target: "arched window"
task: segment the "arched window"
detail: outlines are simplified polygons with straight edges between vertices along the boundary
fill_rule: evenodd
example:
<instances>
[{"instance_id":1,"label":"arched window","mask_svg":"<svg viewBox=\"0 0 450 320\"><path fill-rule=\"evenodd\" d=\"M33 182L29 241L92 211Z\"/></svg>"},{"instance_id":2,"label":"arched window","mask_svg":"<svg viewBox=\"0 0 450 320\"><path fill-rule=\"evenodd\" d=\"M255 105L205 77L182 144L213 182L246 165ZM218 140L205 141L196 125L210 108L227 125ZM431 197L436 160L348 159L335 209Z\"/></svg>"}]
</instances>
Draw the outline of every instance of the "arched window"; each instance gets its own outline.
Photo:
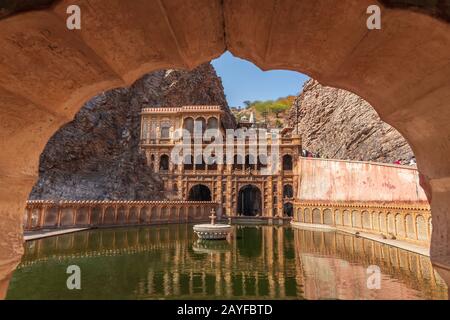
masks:
<instances>
[{"instance_id":1,"label":"arched window","mask_svg":"<svg viewBox=\"0 0 450 320\"><path fill-rule=\"evenodd\" d=\"M282 166L283 170L287 171L291 171L293 168L292 160L292 156L288 155L284 155L282 159Z\"/></svg>"},{"instance_id":2,"label":"arched window","mask_svg":"<svg viewBox=\"0 0 450 320\"><path fill-rule=\"evenodd\" d=\"M293 207L292 203L288 202L283 205L283 214L284 216L293 217Z\"/></svg>"},{"instance_id":3,"label":"arched window","mask_svg":"<svg viewBox=\"0 0 450 320\"><path fill-rule=\"evenodd\" d=\"M188 198L189 201L212 201L211 192L208 186L201 184L197 184L192 187L189 191Z\"/></svg>"},{"instance_id":4,"label":"arched window","mask_svg":"<svg viewBox=\"0 0 450 320\"><path fill-rule=\"evenodd\" d=\"M218 119L215 117L210 117L207 122L207 129L218 129Z\"/></svg>"},{"instance_id":5,"label":"arched window","mask_svg":"<svg viewBox=\"0 0 450 320\"><path fill-rule=\"evenodd\" d=\"M283 191L283 198L293 198L293 189L292 185L288 184L286 184L285 186L284 184Z\"/></svg>"},{"instance_id":6,"label":"arched window","mask_svg":"<svg viewBox=\"0 0 450 320\"><path fill-rule=\"evenodd\" d=\"M162 126L161 127L161 139L169 139L170 137L170 126L168 125L164 125Z\"/></svg>"},{"instance_id":7,"label":"arched window","mask_svg":"<svg viewBox=\"0 0 450 320\"><path fill-rule=\"evenodd\" d=\"M162 171L168 171L169 169L169 156L167 155L162 155L160 158L160 165L159 170Z\"/></svg>"},{"instance_id":8,"label":"arched window","mask_svg":"<svg viewBox=\"0 0 450 320\"><path fill-rule=\"evenodd\" d=\"M199 117L195 119L195 123L194 128L195 126L194 133L201 134L201 135L205 132L206 128L206 122L205 118L201 117Z\"/></svg>"},{"instance_id":9,"label":"arched window","mask_svg":"<svg viewBox=\"0 0 450 320\"><path fill-rule=\"evenodd\" d=\"M188 131L191 135L192 137L194 130L194 119L191 117L189 117L184 119L183 128Z\"/></svg>"}]
</instances>

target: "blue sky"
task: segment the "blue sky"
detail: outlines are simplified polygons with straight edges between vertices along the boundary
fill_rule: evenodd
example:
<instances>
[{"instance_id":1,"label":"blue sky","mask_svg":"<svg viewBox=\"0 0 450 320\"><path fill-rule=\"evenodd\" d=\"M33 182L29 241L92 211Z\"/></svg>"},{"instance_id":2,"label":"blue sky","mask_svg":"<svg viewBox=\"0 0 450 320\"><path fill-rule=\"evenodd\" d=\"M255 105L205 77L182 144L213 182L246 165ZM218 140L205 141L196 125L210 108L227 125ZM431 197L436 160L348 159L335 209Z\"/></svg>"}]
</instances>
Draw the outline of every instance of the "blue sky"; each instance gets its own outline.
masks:
<instances>
[{"instance_id":1,"label":"blue sky","mask_svg":"<svg viewBox=\"0 0 450 320\"><path fill-rule=\"evenodd\" d=\"M297 72L281 70L263 71L251 62L235 57L230 53L226 52L220 58L211 61L218 74L221 77L228 103L231 107L244 106L243 101L248 100L252 101L257 100L264 100L275 99L290 95L297 95L302 88L303 84L308 78L307 76Z\"/></svg>"}]
</instances>

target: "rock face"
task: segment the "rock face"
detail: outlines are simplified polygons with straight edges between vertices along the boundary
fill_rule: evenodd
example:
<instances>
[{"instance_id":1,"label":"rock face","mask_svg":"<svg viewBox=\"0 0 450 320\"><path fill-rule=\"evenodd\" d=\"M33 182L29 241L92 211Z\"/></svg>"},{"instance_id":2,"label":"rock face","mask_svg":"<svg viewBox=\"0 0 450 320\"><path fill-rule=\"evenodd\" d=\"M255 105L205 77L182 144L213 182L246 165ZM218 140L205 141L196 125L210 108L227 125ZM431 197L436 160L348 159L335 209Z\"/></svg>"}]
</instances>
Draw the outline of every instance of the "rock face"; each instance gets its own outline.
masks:
<instances>
[{"instance_id":1,"label":"rock face","mask_svg":"<svg viewBox=\"0 0 450 320\"><path fill-rule=\"evenodd\" d=\"M344 90L323 86L315 80L310 80L304 84L303 92L296 99L289 113L288 123L294 127L297 119L297 106L299 123L298 128L303 140L303 148L324 158L332 158L337 159L373 161L391 163L399 159L406 163L413 157L413 153L405 139L392 127L381 120L370 104L355 94Z\"/></svg>"},{"instance_id":2,"label":"rock face","mask_svg":"<svg viewBox=\"0 0 450 320\"><path fill-rule=\"evenodd\" d=\"M30 195L31 199L58 199L79 200L83 199L96 200L108 199L113 200L147 200L164 198L159 177L151 172L146 164L145 156L139 152L140 113L141 107L156 107L201 104L220 105L228 109L221 81L210 64L204 64L191 71L164 70L148 74L139 80L129 88L115 89L99 95L86 103L72 121L60 129L49 141L40 157L39 178Z\"/></svg>"}]
</instances>

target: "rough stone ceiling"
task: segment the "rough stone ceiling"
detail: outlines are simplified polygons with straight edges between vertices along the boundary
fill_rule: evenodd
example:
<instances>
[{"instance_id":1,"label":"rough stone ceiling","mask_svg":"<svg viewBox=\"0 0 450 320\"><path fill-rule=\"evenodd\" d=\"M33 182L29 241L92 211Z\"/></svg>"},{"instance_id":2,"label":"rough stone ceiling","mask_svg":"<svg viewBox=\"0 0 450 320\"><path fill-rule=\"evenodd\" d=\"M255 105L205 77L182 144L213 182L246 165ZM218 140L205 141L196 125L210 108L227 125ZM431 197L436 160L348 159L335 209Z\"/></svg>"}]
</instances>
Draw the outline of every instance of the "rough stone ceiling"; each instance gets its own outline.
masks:
<instances>
[{"instance_id":1,"label":"rough stone ceiling","mask_svg":"<svg viewBox=\"0 0 450 320\"><path fill-rule=\"evenodd\" d=\"M407 9L422 12L427 14L444 20L450 23L450 0L380 0L386 7ZM50 6L54 3L58 2L58 0L0 0L0 19L19 12L40 9L42 9Z\"/></svg>"}]
</instances>

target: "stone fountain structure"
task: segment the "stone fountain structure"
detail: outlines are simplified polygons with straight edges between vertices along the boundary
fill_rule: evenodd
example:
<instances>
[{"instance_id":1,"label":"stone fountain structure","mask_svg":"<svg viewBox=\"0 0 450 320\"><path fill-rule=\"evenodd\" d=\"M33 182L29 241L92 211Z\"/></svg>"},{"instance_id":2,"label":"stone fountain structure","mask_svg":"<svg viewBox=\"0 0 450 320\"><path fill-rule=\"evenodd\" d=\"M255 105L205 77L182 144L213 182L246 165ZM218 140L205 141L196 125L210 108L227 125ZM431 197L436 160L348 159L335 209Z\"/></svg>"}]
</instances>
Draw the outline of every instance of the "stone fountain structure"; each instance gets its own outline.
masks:
<instances>
[{"instance_id":1,"label":"stone fountain structure","mask_svg":"<svg viewBox=\"0 0 450 320\"><path fill-rule=\"evenodd\" d=\"M216 217L214 207L211 211L211 216L208 217L212 220L210 224L200 224L194 225L193 230L201 240L221 240L226 239L231 232L231 224L215 224Z\"/></svg>"}]
</instances>

